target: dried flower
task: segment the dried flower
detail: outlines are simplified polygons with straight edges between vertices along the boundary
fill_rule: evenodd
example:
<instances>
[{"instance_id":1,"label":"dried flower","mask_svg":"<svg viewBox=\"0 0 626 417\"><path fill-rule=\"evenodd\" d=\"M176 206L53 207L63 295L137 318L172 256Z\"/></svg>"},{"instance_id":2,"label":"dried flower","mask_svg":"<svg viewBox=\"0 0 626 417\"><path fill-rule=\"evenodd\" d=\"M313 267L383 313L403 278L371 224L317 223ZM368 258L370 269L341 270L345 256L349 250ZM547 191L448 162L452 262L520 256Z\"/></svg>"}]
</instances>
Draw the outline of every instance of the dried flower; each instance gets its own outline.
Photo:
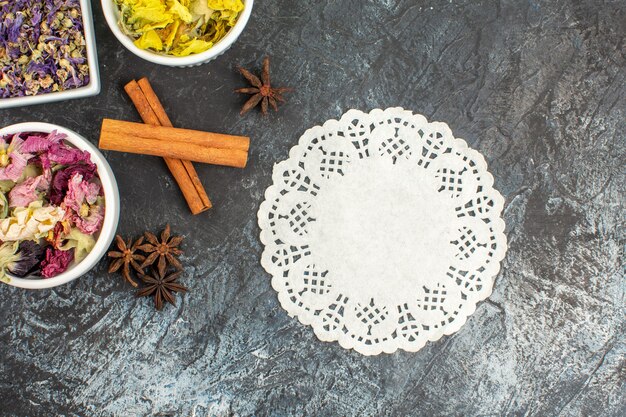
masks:
<instances>
[{"instance_id":1,"label":"dried flower","mask_svg":"<svg viewBox=\"0 0 626 417\"><path fill-rule=\"evenodd\" d=\"M7 267L14 262L20 258L16 253L19 246L19 242L4 242L0 247L0 281L5 282L10 282L10 278L6 276Z\"/></svg>"},{"instance_id":2,"label":"dried flower","mask_svg":"<svg viewBox=\"0 0 626 417\"><path fill-rule=\"evenodd\" d=\"M101 187L99 184L87 181L84 181L83 175L79 172L75 172L70 179L68 183L68 190L64 199L65 205L73 210L77 213L81 211L84 204L95 204L99 195L100 195Z\"/></svg>"},{"instance_id":3,"label":"dried flower","mask_svg":"<svg viewBox=\"0 0 626 417\"><path fill-rule=\"evenodd\" d=\"M72 221L80 231L86 234L92 235L100 230L104 220L105 213L104 198L98 197L96 204L86 205L88 204L83 204L81 212L71 216Z\"/></svg>"},{"instance_id":4,"label":"dried flower","mask_svg":"<svg viewBox=\"0 0 626 417\"><path fill-rule=\"evenodd\" d=\"M0 180L9 180L16 181L21 177L24 170L27 165L29 159L33 156L27 153L23 153L22 148L23 141L18 134L14 134L9 143L5 137L0 142Z\"/></svg>"},{"instance_id":5,"label":"dried flower","mask_svg":"<svg viewBox=\"0 0 626 417\"><path fill-rule=\"evenodd\" d=\"M120 25L123 31L135 39L134 43L137 47L176 56L185 56L206 51L223 38L231 27L235 24L240 13L244 8L243 0L115 0L120 10Z\"/></svg>"},{"instance_id":6,"label":"dried flower","mask_svg":"<svg viewBox=\"0 0 626 417\"><path fill-rule=\"evenodd\" d=\"M49 179L43 175L35 177L30 177L14 186L9 193L9 207L25 207L34 201L39 200L42 192L47 190L49 186Z\"/></svg>"},{"instance_id":7,"label":"dried flower","mask_svg":"<svg viewBox=\"0 0 626 417\"><path fill-rule=\"evenodd\" d=\"M90 154L86 151L75 148L68 147L63 144L56 143L50 146L48 150L48 157L50 161L62 165L71 165L81 163L90 164Z\"/></svg>"},{"instance_id":8,"label":"dried flower","mask_svg":"<svg viewBox=\"0 0 626 417\"><path fill-rule=\"evenodd\" d=\"M46 237L46 241L54 248L58 248L62 245L66 235L69 231L69 225L67 221L62 221L57 223L53 229L49 231Z\"/></svg>"},{"instance_id":9,"label":"dried flower","mask_svg":"<svg viewBox=\"0 0 626 417\"><path fill-rule=\"evenodd\" d=\"M100 184L83 180L82 174L75 172L68 183L68 190L64 200L64 206L71 210L70 219L83 233L92 234L100 230L104 217L104 200L100 197L101 189Z\"/></svg>"},{"instance_id":10,"label":"dried flower","mask_svg":"<svg viewBox=\"0 0 626 417\"><path fill-rule=\"evenodd\" d=\"M9 204L5 195L3 192L0 192L0 219L3 219L7 217L9 209Z\"/></svg>"},{"instance_id":11,"label":"dried flower","mask_svg":"<svg viewBox=\"0 0 626 417\"><path fill-rule=\"evenodd\" d=\"M29 153L38 153L43 152L48 150L52 145L61 143L63 139L65 139L66 135L59 133L55 130L48 134L36 132L34 133L29 133L22 145L22 151Z\"/></svg>"},{"instance_id":12,"label":"dried flower","mask_svg":"<svg viewBox=\"0 0 626 417\"><path fill-rule=\"evenodd\" d=\"M16 255L19 257L16 260L8 264L7 268L11 274L19 277L23 277L29 274L42 260L44 253L44 247L43 247L32 241L27 240L20 242Z\"/></svg>"},{"instance_id":13,"label":"dried flower","mask_svg":"<svg viewBox=\"0 0 626 417\"><path fill-rule=\"evenodd\" d=\"M4 17L0 24L0 98L36 95L80 87L89 84L88 66L86 55L86 44L79 0L11 0L0 2L0 16Z\"/></svg>"},{"instance_id":14,"label":"dried flower","mask_svg":"<svg viewBox=\"0 0 626 417\"><path fill-rule=\"evenodd\" d=\"M74 249L74 257L76 262L81 262L92 250L96 243L95 238L90 234L85 234L77 228L71 228L69 232L63 238L65 243L57 247L62 250L66 250Z\"/></svg>"},{"instance_id":15,"label":"dried flower","mask_svg":"<svg viewBox=\"0 0 626 417\"><path fill-rule=\"evenodd\" d=\"M0 241L7 241L30 240L43 238L47 236L49 231L53 229L57 223L63 219L65 212L62 208L54 206L43 206L42 200L38 200L31 203L26 207L18 207L14 209L11 216L0 221Z\"/></svg>"},{"instance_id":16,"label":"dried flower","mask_svg":"<svg viewBox=\"0 0 626 417\"><path fill-rule=\"evenodd\" d=\"M83 180L88 181L92 179L96 174L96 166L92 163L87 164L79 163L80 164L71 165L56 172L52 179L49 197L50 202L57 205L62 202L69 188L69 182L72 176L77 173L82 175Z\"/></svg>"},{"instance_id":17,"label":"dried flower","mask_svg":"<svg viewBox=\"0 0 626 417\"><path fill-rule=\"evenodd\" d=\"M65 251L48 247L45 253L45 258L41 263L41 275L46 278L50 278L60 274L61 273L66 271L74 259L74 251L73 249Z\"/></svg>"}]
</instances>

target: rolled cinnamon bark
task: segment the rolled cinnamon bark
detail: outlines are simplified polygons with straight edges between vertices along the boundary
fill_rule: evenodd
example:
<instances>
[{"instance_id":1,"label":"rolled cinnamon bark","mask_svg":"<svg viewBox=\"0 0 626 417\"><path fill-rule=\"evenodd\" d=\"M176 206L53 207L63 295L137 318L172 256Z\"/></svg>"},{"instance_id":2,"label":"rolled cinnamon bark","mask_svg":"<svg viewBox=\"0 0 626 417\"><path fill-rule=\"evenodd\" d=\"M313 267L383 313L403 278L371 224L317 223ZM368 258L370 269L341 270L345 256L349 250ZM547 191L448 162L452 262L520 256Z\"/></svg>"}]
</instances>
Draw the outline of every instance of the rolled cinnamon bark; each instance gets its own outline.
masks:
<instances>
[{"instance_id":1,"label":"rolled cinnamon bark","mask_svg":"<svg viewBox=\"0 0 626 417\"><path fill-rule=\"evenodd\" d=\"M249 137L236 136L162 126L158 126L107 119L103 119L99 145L101 149L174 158L198 162L242 168L246 167L249 145Z\"/></svg>"},{"instance_id":2,"label":"rolled cinnamon bark","mask_svg":"<svg viewBox=\"0 0 626 417\"><path fill-rule=\"evenodd\" d=\"M171 127L173 126L163 107L161 103L149 82L147 78L144 77L137 82L138 87L139 87L158 120L159 123L147 123L154 125L159 125Z\"/></svg>"},{"instance_id":3,"label":"rolled cinnamon bark","mask_svg":"<svg viewBox=\"0 0 626 417\"><path fill-rule=\"evenodd\" d=\"M189 161L171 158L164 158L165 162L178 185L193 215L206 211L213 206L202 184L192 163ZM147 79L143 77L139 82L133 81L129 82L124 88L127 93L133 102L142 119L146 124L172 126L171 122L167 116L163 107Z\"/></svg>"}]
</instances>

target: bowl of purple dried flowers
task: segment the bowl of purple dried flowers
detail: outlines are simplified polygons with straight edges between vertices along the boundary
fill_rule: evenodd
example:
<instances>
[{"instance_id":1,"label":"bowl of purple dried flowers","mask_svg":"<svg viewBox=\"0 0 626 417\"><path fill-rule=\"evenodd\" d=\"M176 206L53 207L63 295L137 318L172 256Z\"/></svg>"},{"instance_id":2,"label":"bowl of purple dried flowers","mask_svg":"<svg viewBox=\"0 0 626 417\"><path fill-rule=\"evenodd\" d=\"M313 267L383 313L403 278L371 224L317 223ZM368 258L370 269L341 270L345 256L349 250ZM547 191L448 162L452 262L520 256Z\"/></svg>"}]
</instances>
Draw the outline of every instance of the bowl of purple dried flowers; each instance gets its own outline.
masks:
<instances>
[{"instance_id":1,"label":"bowl of purple dried flowers","mask_svg":"<svg viewBox=\"0 0 626 417\"><path fill-rule=\"evenodd\" d=\"M100 87L95 39L90 0L0 0L0 108L20 106L92 96L99 93Z\"/></svg>"},{"instance_id":2,"label":"bowl of purple dried flowers","mask_svg":"<svg viewBox=\"0 0 626 417\"><path fill-rule=\"evenodd\" d=\"M119 217L119 197L116 180L109 165L95 146L77 133L59 126L45 123L22 123L0 129L0 282L22 288L37 289L54 287L71 281L85 274L104 256L114 237Z\"/></svg>"}]
</instances>

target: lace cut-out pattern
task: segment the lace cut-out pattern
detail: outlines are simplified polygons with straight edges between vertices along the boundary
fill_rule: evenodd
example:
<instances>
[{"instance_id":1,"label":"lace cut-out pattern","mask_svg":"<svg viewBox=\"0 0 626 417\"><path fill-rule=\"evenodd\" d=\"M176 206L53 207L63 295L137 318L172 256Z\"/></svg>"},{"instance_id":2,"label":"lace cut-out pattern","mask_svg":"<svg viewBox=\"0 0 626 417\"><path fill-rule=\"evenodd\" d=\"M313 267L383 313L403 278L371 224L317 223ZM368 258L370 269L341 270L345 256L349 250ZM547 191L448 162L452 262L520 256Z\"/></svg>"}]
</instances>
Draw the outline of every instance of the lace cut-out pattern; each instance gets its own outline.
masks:
<instances>
[{"instance_id":1,"label":"lace cut-out pattern","mask_svg":"<svg viewBox=\"0 0 626 417\"><path fill-rule=\"evenodd\" d=\"M322 341L338 341L342 347L370 355L398 350L417 351L427 343L458 331L479 302L489 296L507 248L501 214L505 200L493 187L493 178L482 155L468 147L464 140L455 138L446 123L429 122L422 116L398 107L366 113L351 109L339 120L330 120L305 132L286 160L274 165L272 185L266 190L258 215L264 249L261 265L272 275L272 285L284 310L312 328Z\"/></svg>"}]
</instances>

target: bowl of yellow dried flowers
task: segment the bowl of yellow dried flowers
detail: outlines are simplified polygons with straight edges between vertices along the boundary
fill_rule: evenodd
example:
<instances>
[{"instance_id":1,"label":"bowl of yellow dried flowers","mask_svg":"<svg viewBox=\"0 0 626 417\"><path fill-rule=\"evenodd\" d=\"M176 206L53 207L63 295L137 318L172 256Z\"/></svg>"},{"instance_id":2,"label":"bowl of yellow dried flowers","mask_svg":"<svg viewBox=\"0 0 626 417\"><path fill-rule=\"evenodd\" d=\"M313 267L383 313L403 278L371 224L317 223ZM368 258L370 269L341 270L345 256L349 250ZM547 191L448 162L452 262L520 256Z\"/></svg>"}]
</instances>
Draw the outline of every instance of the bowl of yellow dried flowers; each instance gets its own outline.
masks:
<instances>
[{"instance_id":1,"label":"bowl of yellow dried flowers","mask_svg":"<svg viewBox=\"0 0 626 417\"><path fill-rule=\"evenodd\" d=\"M87 273L104 256L114 237L119 217L119 196L115 178L109 165L95 146L77 133L59 126L45 123L21 123L0 129L0 282L21 288L36 289L51 288L71 281Z\"/></svg>"},{"instance_id":2,"label":"bowl of yellow dried flowers","mask_svg":"<svg viewBox=\"0 0 626 417\"><path fill-rule=\"evenodd\" d=\"M151 62L167 66L184 67L195 66L211 61L226 51L237 39L243 31L251 14L253 0L102 0L103 11L108 24L117 39L129 50L136 55Z\"/></svg>"}]
</instances>

